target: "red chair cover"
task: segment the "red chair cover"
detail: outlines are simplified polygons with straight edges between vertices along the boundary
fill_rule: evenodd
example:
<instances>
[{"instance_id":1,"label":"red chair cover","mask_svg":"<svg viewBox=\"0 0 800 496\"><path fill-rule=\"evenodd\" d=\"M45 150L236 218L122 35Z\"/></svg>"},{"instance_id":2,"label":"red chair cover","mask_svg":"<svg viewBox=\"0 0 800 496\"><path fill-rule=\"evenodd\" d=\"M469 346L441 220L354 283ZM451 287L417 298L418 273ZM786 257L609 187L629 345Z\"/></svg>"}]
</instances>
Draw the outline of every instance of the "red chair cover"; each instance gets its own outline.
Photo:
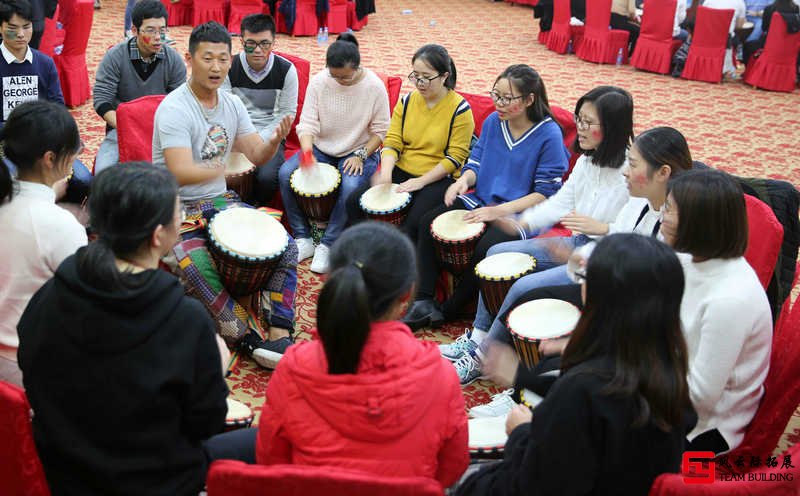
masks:
<instances>
[{"instance_id":1,"label":"red chair cover","mask_svg":"<svg viewBox=\"0 0 800 496\"><path fill-rule=\"evenodd\" d=\"M230 33L240 34L241 21L247 16L251 14L258 14L262 13L264 9L264 3L260 0L231 0L230 5L230 15L229 13L227 28Z\"/></svg>"},{"instance_id":2,"label":"red chair cover","mask_svg":"<svg viewBox=\"0 0 800 496\"><path fill-rule=\"evenodd\" d=\"M779 12L774 12L764 49L760 56L751 60L745 71L744 78L745 82L756 87L774 91L792 92L795 88L796 74L796 62L800 48L800 33L788 34L785 21Z\"/></svg>"},{"instance_id":3,"label":"red chair cover","mask_svg":"<svg viewBox=\"0 0 800 496\"><path fill-rule=\"evenodd\" d=\"M291 32L286 28L285 21L279 10L281 2L277 2L276 7L276 24L278 32L290 34L293 36L312 36L316 35L320 26L316 11L316 0L296 0L295 21Z\"/></svg>"},{"instance_id":4,"label":"red chair cover","mask_svg":"<svg viewBox=\"0 0 800 496\"><path fill-rule=\"evenodd\" d=\"M55 55L55 48L64 43L65 31L57 26L58 13L56 13L53 19L45 18L45 26L41 41L40 42L39 51L53 58Z\"/></svg>"},{"instance_id":5,"label":"red chair cover","mask_svg":"<svg viewBox=\"0 0 800 496\"><path fill-rule=\"evenodd\" d=\"M387 87L389 96L390 112L393 112L394 108L398 101L400 97L401 89L403 82L403 78L396 76L389 76L387 83Z\"/></svg>"},{"instance_id":6,"label":"red chair cover","mask_svg":"<svg viewBox=\"0 0 800 496\"><path fill-rule=\"evenodd\" d=\"M4 441L0 445L0 485L2 489L2 494L12 496L49 496L50 492L33 438L31 422L31 410L24 391L20 388L9 383L0 381L0 435Z\"/></svg>"},{"instance_id":7,"label":"red chair cover","mask_svg":"<svg viewBox=\"0 0 800 496\"><path fill-rule=\"evenodd\" d=\"M721 81L725 54L731 21L735 11L731 9L713 9L701 6L697 10L694 32L684 68L681 77L687 79L717 83Z\"/></svg>"},{"instance_id":8,"label":"red chair cover","mask_svg":"<svg viewBox=\"0 0 800 496\"><path fill-rule=\"evenodd\" d=\"M278 52L274 52L290 61L295 66L298 77L298 101L295 121L294 121L290 132L286 139L285 146L285 156L287 159L300 149L299 141L295 129L301 115L306 92L310 76L310 62L300 57Z\"/></svg>"},{"instance_id":9,"label":"red chair cover","mask_svg":"<svg viewBox=\"0 0 800 496\"><path fill-rule=\"evenodd\" d=\"M640 34L636 46L636 50L631 59L631 64L638 69L663 74L669 73L672 56L676 50L680 47L681 41L673 39L674 17L677 0L662 0L647 5L642 21Z\"/></svg>"},{"instance_id":10,"label":"red chair cover","mask_svg":"<svg viewBox=\"0 0 800 496\"><path fill-rule=\"evenodd\" d=\"M492 113L496 110L496 109L492 100L488 95L482 95L460 92L459 93L470 105L475 124L475 128L474 132L476 136L480 136L484 120Z\"/></svg>"},{"instance_id":11,"label":"red chair cover","mask_svg":"<svg viewBox=\"0 0 800 496\"><path fill-rule=\"evenodd\" d=\"M53 56L58 73L66 106L77 106L87 101L91 96L86 58L86 50L91 31L94 11L94 0L71 0L61 2L60 16L65 32L64 44L61 54Z\"/></svg>"},{"instance_id":12,"label":"red chair cover","mask_svg":"<svg viewBox=\"0 0 800 496\"><path fill-rule=\"evenodd\" d=\"M169 0L161 0L162 4L166 7L168 16L167 23L168 26L173 26L192 25L193 9L193 0L180 0L176 3L174 3Z\"/></svg>"},{"instance_id":13,"label":"red chair cover","mask_svg":"<svg viewBox=\"0 0 800 496\"><path fill-rule=\"evenodd\" d=\"M800 456L800 443L796 443L783 454L790 456L794 469L780 468L784 457L778 456L778 467L772 468L760 468L747 473L743 480L720 480L718 476L714 483L702 484L688 484L684 482L684 477L679 474L663 474L656 478L649 492L649 496L796 496L798 480L800 476L800 464L796 463ZM763 461L772 452L753 456L760 456ZM745 463L751 463L748 456ZM792 478L787 480L788 476Z\"/></svg>"},{"instance_id":14,"label":"red chair cover","mask_svg":"<svg viewBox=\"0 0 800 496\"><path fill-rule=\"evenodd\" d=\"M555 0L554 5L554 16L551 28L547 38L546 45L548 49L557 53L562 54L566 53L569 45L570 40L572 40L572 28L570 24L571 14L570 0Z\"/></svg>"},{"instance_id":15,"label":"red chair cover","mask_svg":"<svg viewBox=\"0 0 800 496\"><path fill-rule=\"evenodd\" d=\"M192 19L192 25L195 26L211 21L216 21L224 26L227 25L227 19L228 3L223 0L194 0Z\"/></svg>"},{"instance_id":16,"label":"red chair cover","mask_svg":"<svg viewBox=\"0 0 800 496\"><path fill-rule=\"evenodd\" d=\"M624 30L614 30L609 28L611 12L611 0L594 0L586 2L586 18L583 38L580 44L575 47L576 55L583 60L598 63L615 64L620 49L623 54L623 63L628 63L628 48L629 32Z\"/></svg>"},{"instance_id":17,"label":"red chair cover","mask_svg":"<svg viewBox=\"0 0 800 496\"><path fill-rule=\"evenodd\" d=\"M421 477L390 477L344 469L336 467L287 465L248 465L234 460L221 460L213 463L210 468L207 480L208 496L262 496L266 494L287 495L364 496L368 495L395 496L440 496L444 493L437 480Z\"/></svg>"},{"instance_id":18,"label":"red chair cover","mask_svg":"<svg viewBox=\"0 0 800 496\"><path fill-rule=\"evenodd\" d=\"M772 277L780 252L783 239L784 229L769 206L760 200L750 195L745 195L748 223L748 243L745 257L758 276L759 280L766 291Z\"/></svg>"},{"instance_id":19,"label":"red chair cover","mask_svg":"<svg viewBox=\"0 0 800 496\"><path fill-rule=\"evenodd\" d=\"M120 162L141 161L152 161L152 147L155 111L166 95L147 95L119 105L116 112L119 155Z\"/></svg>"},{"instance_id":20,"label":"red chair cover","mask_svg":"<svg viewBox=\"0 0 800 496\"><path fill-rule=\"evenodd\" d=\"M328 27L329 33L341 33L347 31L349 25L348 22L348 5L347 0L329 0L329 10L326 16L325 25Z\"/></svg>"},{"instance_id":21,"label":"red chair cover","mask_svg":"<svg viewBox=\"0 0 800 496\"><path fill-rule=\"evenodd\" d=\"M348 0L347 5L347 11L348 25L352 31L358 31L368 24L368 16L363 17L362 19L358 19L356 11L356 6L355 1Z\"/></svg>"}]
</instances>

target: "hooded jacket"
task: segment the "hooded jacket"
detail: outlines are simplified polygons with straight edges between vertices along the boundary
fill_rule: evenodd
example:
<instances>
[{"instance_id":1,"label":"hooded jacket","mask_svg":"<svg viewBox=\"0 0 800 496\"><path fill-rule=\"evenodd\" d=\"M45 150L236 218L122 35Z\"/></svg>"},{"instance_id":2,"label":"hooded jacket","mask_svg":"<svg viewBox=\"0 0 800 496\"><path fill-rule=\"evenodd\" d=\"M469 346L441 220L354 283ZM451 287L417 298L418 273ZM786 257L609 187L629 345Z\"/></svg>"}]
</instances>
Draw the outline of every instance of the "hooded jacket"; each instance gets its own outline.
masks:
<instances>
[{"instance_id":1,"label":"hooded jacket","mask_svg":"<svg viewBox=\"0 0 800 496\"><path fill-rule=\"evenodd\" d=\"M318 339L291 347L283 357L269 382L260 421L256 450L257 462L261 464L285 463L334 466L393 476L423 476L437 479L445 488L453 484L469 464L467 421L461 389L453 366L441 357L436 344L417 340L406 325L396 321L373 323L356 374L330 375L322 343Z\"/></svg>"},{"instance_id":2,"label":"hooded jacket","mask_svg":"<svg viewBox=\"0 0 800 496\"><path fill-rule=\"evenodd\" d=\"M223 430L226 411L226 389L214 335L214 325L203 305L186 296L177 278L161 270L150 270L127 276L136 287L107 293L80 280L74 254L65 260L54 275L32 298L18 325L20 340L18 355L27 395L34 411L33 426L34 439L53 495L196 495L203 487L207 466L201 441Z\"/></svg>"}]
</instances>

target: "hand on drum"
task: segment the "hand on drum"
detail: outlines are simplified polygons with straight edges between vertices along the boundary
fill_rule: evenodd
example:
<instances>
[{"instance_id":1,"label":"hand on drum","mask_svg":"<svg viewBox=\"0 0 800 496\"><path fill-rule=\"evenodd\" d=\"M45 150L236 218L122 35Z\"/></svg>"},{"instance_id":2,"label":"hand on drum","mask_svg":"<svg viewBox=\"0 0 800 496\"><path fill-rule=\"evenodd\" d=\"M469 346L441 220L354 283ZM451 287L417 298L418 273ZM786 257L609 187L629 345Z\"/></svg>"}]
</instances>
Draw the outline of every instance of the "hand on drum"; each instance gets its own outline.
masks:
<instances>
[{"instance_id":1,"label":"hand on drum","mask_svg":"<svg viewBox=\"0 0 800 496\"><path fill-rule=\"evenodd\" d=\"M509 387L514 384L519 364L519 359L515 350L511 347L505 344L496 342L489 342L485 358L482 361L482 368L484 373L493 381L503 387Z\"/></svg>"},{"instance_id":2,"label":"hand on drum","mask_svg":"<svg viewBox=\"0 0 800 496\"><path fill-rule=\"evenodd\" d=\"M401 185L397 188L397 192L407 192L409 193L417 191L423 188L425 185L420 178L413 178L399 184Z\"/></svg>"},{"instance_id":3,"label":"hand on drum","mask_svg":"<svg viewBox=\"0 0 800 496\"><path fill-rule=\"evenodd\" d=\"M492 222L505 216L506 212L501 207L495 206L483 207L475 209L469 212L464 216L464 220L469 223L484 222Z\"/></svg>"},{"instance_id":4,"label":"hand on drum","mask_svg":"<svg viewBox=\"0 0 800 496\"><path fill-rule=\"evenodd\" d=\"M449 186L445 193L444 200L444 204L449 207L450 207L458 196L463 194L467 192L469 187L465 181L458 180Z\"/></svg>"},{"instance_id":5,"label":"hand on drum","mask_svg":"<svg viewBox=\"0 0 800 496\"><path fill-rule=\"evenodd\" d=\"M351 156L346 159L344 165L343 169L343 173L347 175L351 175L355 176L360 175L363 173L364 164L361 159L355 156Z\"/></svg>"},{"instance_id":6,"label":"hand on drum","mask_svg":"<svg viewBox=\"0 0 800 496\"><path fill-rule=\"evenodd\" d=\"M506 434L510 435L513 430L518 426L522 424L531 422L533 417L532 411L524 405L516 404L508 414L506 421Z\"/></svg>"},{"instance_id":7,"label":"hand on drum","mask_svg":"<svg viewBox=\"0 0 800 496\"><path fill-rule=\"evenodd\" d=\"M563 337L565 338L550 339L541 341L538 346L539 352L542 356L548 356L561 355L569 341L569 337Z\"/></svg>"},{"instance_id":8,"label":"hand on drum","mask_svg":"<svg viewBox=\"0 0 800 496\"><path fill-rule=\"evenodd\" d=\"M608 224L596 220L588 216L580 215L572 211L571 213L561 218L560 221L564 226L572 231L587 235L604 235L608 233L609 229Z\"/></svg>"}]
</instances>

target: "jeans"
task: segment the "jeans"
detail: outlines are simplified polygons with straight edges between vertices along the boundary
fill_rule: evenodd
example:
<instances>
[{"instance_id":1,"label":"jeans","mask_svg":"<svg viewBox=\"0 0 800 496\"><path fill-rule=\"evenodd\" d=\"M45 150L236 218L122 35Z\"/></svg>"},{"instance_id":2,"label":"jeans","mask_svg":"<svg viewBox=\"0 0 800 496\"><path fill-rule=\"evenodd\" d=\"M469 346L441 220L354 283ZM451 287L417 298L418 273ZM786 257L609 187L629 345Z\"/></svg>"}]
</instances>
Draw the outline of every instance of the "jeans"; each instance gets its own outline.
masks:
<instances>
[{"instance_id":1,"label":"jeans","mask_svg":"<svg viewBox=\"0 0 800 496\"><path fill-rule=\"evenodd\" d=\"M102 170L119 163L119 154L117 133L117 129L111 129L106 135L104 139L99 146L95 161L95 166L94 171L95 175L99 174Z\"/></svg>"},{"instance_id":2,"label":"jeans","mask_svg":"<svg viewBox=\"0 0 800 496\"><path fill-rule=\"evenodd\" d=\"M746 16L747 21L753 22L754 28L752 32L745 41L747 42L759 40L763 34L762 25L762 18L754 16Z\"/></svg>"},{"instance_id":3,"label":"jeans","mask_svg":"<svg viewBox=\"0 0 800 496\"><path fill-rule=\"evenodd\" d=\"M205 453L206 459L209 464L217 460L228 459L241 461L250 464L255 464L255 451L257 432L257 428L244 428L218 434L202 442L202 446Z\"/></svg>"},{"instance_id":4,"label":"jeans","mask_svg":"<svg viewBox=\"0 0 800 496\"><path fill-rule=\"evenodd\" d=\"M130 29L131 31L132 23L132 11L135 4L138 0L127 0L125 11L124 20L124 34L125 36Z\"/></svg>"},{"instance_id":5,"label":"jeans","mask_svg":"<svg viewBox=\"0 0 800 496\"><path fill-rule=\"evenodd\" d=\"M279 145L273 158L257 168L255 175L254 186L254 191L255 203L259 205L268 205L272 200L279 188L279 172L280 168L285 161L285 147L283 141ZM269 137L263 141L267 142Z\"/></svg>"},{"instance_id":6,"label":"jeans","mask_svg":"<svg viewBox=\"0 0 800 496\"><path fill-rule=\"evenodd\" d=\"M345 174L343 171L345 160L353 155L352 154L342 157L334 157L326 154L314 147L313 152L318 162L324 162L337 166L341 176L341 183L337 199L326 228L321 243L329 247L334 243L346 226L348 221L346 206L346 200L355 190L367 182L375 171L380 159L378 154L374 153L366 160L362 173L358 175ZM287 218L294 235L295 239L311 238L309 226L306 218L299 206L290 185L291 174L299 167L300 151L294 155L281 166L279 172L279 182L282 199Z\"/></svg>"},{"instance_id":7,"label":"jeans","mask_svg":"<svg viewBox=\"0 0 800 496\"><path fill-rule=\"evenodd\" d=\"M566 266L559 260L554 259L548 247L553 244L559 244L567 248L574 249L587 243L590 239L585 236L580 236L549 238L537 238L529 240L512 241L498 244L489 249L487 256L508 252L521 252L533 256L536 260L536 272L523 277L515 282L509 291L497 315L505 315L524 293L539 287L564 285L572 282L567 275ZM504 321L489 313L481 297L479 297L477 313L472 327L483 330L488 330L490 338L500 341L507 341L507 329Z\"/></svg>"},{"instance_id":8,"label":"jeans","mask_svg":"<svg viewBox=\"0 0 800 496\"><path fill-rule=\"evenodd\" d=\"M680 31L678 35L674 35L672 39L683 41L685 42L688 39L689 33L686 29L680 27Z\"/></svg>"}]
</instances>

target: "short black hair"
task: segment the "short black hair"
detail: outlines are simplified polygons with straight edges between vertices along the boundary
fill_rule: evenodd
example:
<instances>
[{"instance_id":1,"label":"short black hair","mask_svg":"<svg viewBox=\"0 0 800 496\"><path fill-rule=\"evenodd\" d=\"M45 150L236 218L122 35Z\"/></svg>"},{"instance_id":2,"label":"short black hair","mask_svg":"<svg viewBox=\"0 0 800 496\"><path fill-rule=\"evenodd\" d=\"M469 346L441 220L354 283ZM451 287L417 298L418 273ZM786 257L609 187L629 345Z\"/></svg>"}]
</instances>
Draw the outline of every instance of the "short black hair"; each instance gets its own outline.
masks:
<instances>
[{"instance_id":1,"label":"short black hair","mask_svg":"<svg viewBox=\"0 0 800 496\"><path fill-rule=\"evenodd\" d=\"M227 29L219 23L215 21L210 21L196 26L192 31L189 38L189 54L194 55L197 45L202 42L215 43L226 43L230 52L232 46L231 37Z\"/></svg>"},{"instance_id":2,"label":"short black hair","mask_svg":"<svg viewBox=\"0 0 800 496\"><path fill-rule=\"evenodd\" d=\"M132 23L137 29L140 29L142 24L145 19L158 19L163 18L168 21L168 14L164 5L158 0L138 0L134 6L131 15Z\"/></svg>"},{"instance_id":3,"label":"short black hair","mask_svg":"<svg viewBox=\"0 0 800 496\"><path fill-rule=\"evenodd\" d=\"M595 106L600 122L603 138L597 148L593 150L585 150L581 148L577 136L573 147L579 152L592 157L592 162L599 167L620 168L626 160L628 148L633 140L633 99L629 92L621 88L613 86L600 86L593 89L579 99L575 108L575 115L578 115L584 103L589 102Z\"/></svg>"},{"instance_id":4,"label":"short black hair","mask_svg":"<svg viewBox=\"0 0 800 496\"><path fill-rule=\"evenodd\" d=\"M347 33L340 34L336 41L329 46L326 55L326 66L334 68L343 68L349 66L356 69L360 66L360 54L357 40L354 35Z\"/></svg>"},{"instance_id":5,"label":"short black hair","mask_svg":"<svg viewBox=\"0 0 800 496\"><path fill-rule=\"evenodd\" d=\"M637 136L634 142L642 158L647 164L647 177L652 177L654 173L664 165L668 165L671 170L670 178L674 178L686 171L691 170L693 165L690 150L684 136L674 128L664 126L652 128L643 132Z\"/></svg>"},{"instance_id":6,"label":"short black hair","mask_svg":"<svg viewBox=\"0 0 800 496\"><path fill-rule=\"evenodd\" d=\"M10 22L11 17L15 14L27 21L32 21L33 13L31 4L26 0L3 0L0 4L0 22Z\"/></svg>"},{"instance_id":7,"label":"short black hair","mask_svg":"<svg viewBox=\"0 0 800 496\"><path fill-rule=\"evenodd\" d=\"M275 37L276 33L276 26L274 20L271 15L263 14L252 14L243 18L240 25L240 33L243 37L245 31L252 33L258 33L268 31Z\"/></svg>"},{"instance_id":8,"label":"short black hair","mask_svg":"<svg viewBox=\"0 0 800 496\"><path fill-rule=\"evenodd\" d=\"M696 257L707 259L718 258L725 259L736 258L744 255L748 242L748 226L746 206L743 190L738 182L727 173L713 169L688 171L670 182L670 192L678 212L678 225L673 247L676 251L688 253Z\"/></svg>"}]
</instances>

